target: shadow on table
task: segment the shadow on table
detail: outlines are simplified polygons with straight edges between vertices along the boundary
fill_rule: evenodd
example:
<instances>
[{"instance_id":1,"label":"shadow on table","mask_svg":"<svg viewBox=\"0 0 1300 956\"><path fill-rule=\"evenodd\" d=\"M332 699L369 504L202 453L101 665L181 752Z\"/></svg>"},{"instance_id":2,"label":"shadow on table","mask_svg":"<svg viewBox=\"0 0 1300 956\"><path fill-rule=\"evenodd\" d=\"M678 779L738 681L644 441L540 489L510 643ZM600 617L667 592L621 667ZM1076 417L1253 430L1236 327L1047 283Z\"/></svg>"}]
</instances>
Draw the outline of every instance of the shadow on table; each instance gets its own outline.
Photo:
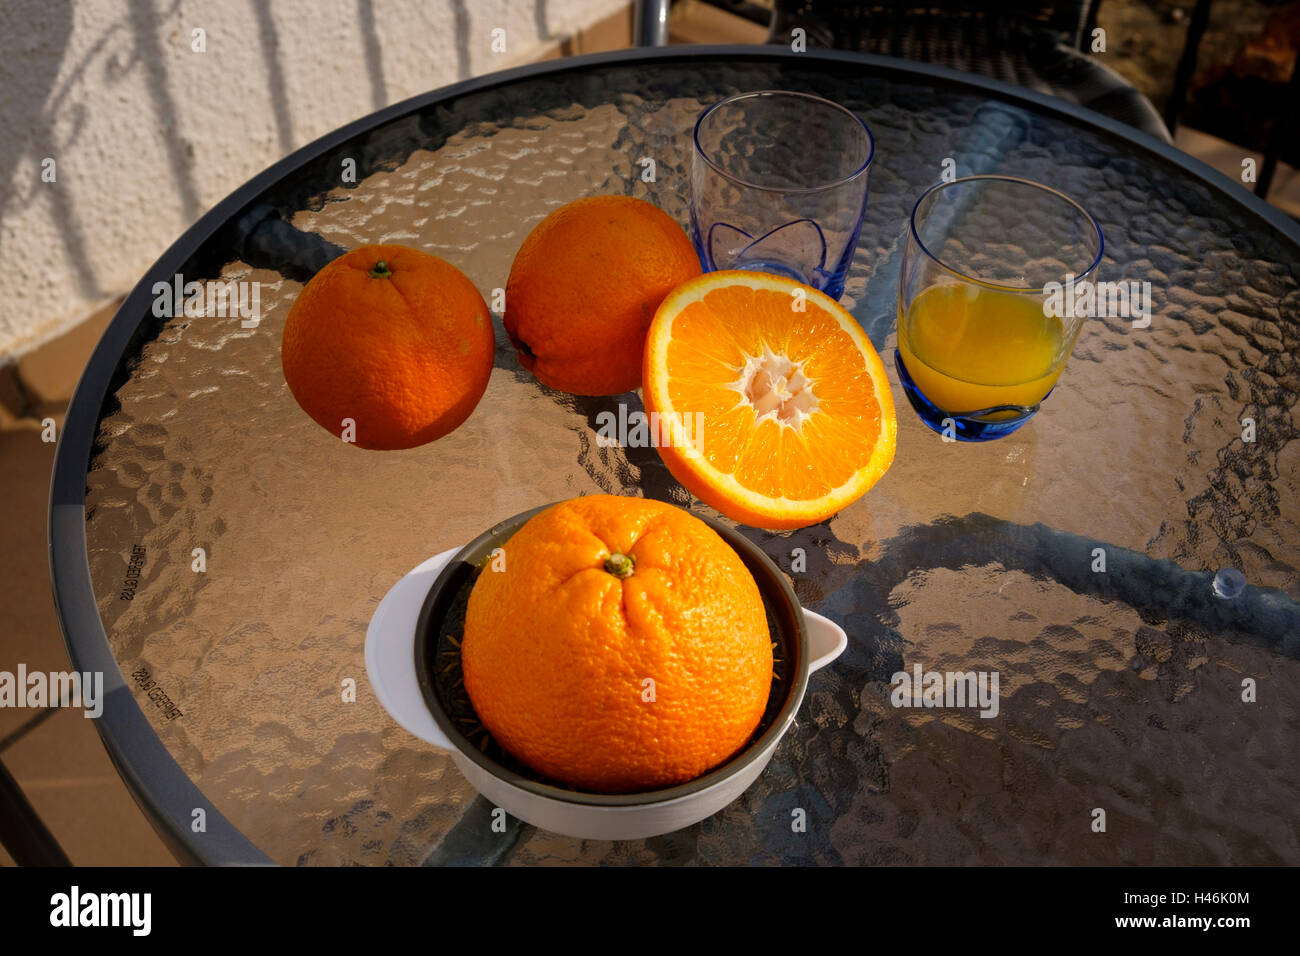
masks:
<instances>
[{"instance_id":1,"label":"shadow on table","mask_svg":"<svg viewBox=\"0 0 1300 956\"><path fill-rule=\"evenodd\" d=\"M1215 596L1213 573L1189 571L1172 562L1038 524L1020 525L979 513L909 527L881 544L881 555L845 588L827 598L830 603L850 590L854 614L879 622L891 619L890 593L917 569L952 569L993 564L1060 583L1076 593L1128 604L1149 622L1180 619L1205 630L1300 660L1300 606L1279 589L1246 587L1234 599ZM507 862L530 826L507 815L504 832L493 831L492 804L477 796L463 816L425 860L423 865L493 865ZM885 639L868 648L868 662L860 674L870 681L886 681L903 666L901 637L890 628ZM1106 572L1092 572L1094 548L1106 549ZM761 545L771 534L743 526L741 530Z\"/></svg>"},{"instance_id":2,"label":"shadow on table","mask_svg":"<svg viewBox=\"0 0 1300 956\"><path fill-rule=\"evenodd\" d=\"M1008 570L1022 571L1037 579L1052 579L1079 594L1125 603L1147 620L1182 619L1212 633L1228 636L1300 660L1300 605L1279 589L1247 586L1235 598L1220 598L1214 591L1214 573L1186 570L1173 561L1154 559L1142 553L1039 524L1019 525L976 512L960 518L943 518L931 524L908 527L882 544L882 556L873 562L854 593L855 603L873 594L877 610L888 610L888 594L914 570L940 568L957 570L967 566L998 563ZM1105 549L1105 572L1093 572L1093 550Z\"/></svg>"}]
</instances>

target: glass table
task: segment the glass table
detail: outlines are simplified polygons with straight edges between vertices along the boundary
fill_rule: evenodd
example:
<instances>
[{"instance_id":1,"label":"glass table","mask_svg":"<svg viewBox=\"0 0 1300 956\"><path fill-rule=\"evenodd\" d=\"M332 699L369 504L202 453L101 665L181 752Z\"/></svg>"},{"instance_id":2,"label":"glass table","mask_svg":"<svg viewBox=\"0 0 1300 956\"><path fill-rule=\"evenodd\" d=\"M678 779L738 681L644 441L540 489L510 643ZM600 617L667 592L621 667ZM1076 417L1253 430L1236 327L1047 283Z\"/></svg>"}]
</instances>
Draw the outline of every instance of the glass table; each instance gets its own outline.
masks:
<instances>
[{"instance_id":1,"label":"glass table","mask_svg":"<svg viewBox=\"0 0 1300 956\"><path fill-rule=\"evenodd\" d=\"M205 215L144 276L101 340L75 395L59 445L49 516L55 597L75 667L105 671L107 702L98 726L115 763L178 857L191 862L301 865L482 863L839 864L917 863L1226 864L1300 863L1295 730L1300 709L1300 419L1300 228L1235 185L1155 139L1053 99L968 75L879 57L758 47L704 47L598 55L482 77L380 111L286 157ZM362 655L367 623L385 592L412 567L524 509L587 493L646 495L702 512L649 449L602 448L594 439L596 414L640 397L579 398L543 389L519 364L499 325L492 382L475 414L448 438L405 452L371 453L337 441L298 410L281 375L278 346L286 312L307 278L343 249L369 242L409 243L454 262L492 302L526 233L554 207L585 194L620 193L645 198L687 224L691 124L703 107L729 93L770 87L812 91L858 110L878 143L869 207L843 300L885 358L900 409L895 465L866 497L826 523L791 533L741 528L788 573L802 602L848 630L849 650L813 678L798 719L759 781L726 810L689 829L635 842L576 841L511 820L504 831L445 755L401 730L370 693ZM914 201L952 159L959 174L1003 172L1045 182L1078 199L1099 219L1107 242L1101 277L1152 282L1153 320L1145 330L1115 319L1088 322L1057 390L1034 421L1011 437L983 445L944 443L903 402L892 360L901 234ZM922 670L999 672L999 712L893 706L891 675ZM155 282L258 282L261 318L155 315ZM1220 568L1240 569L1246 587L1230 598L1213 584Z\"/></svg>"}]
</instances>

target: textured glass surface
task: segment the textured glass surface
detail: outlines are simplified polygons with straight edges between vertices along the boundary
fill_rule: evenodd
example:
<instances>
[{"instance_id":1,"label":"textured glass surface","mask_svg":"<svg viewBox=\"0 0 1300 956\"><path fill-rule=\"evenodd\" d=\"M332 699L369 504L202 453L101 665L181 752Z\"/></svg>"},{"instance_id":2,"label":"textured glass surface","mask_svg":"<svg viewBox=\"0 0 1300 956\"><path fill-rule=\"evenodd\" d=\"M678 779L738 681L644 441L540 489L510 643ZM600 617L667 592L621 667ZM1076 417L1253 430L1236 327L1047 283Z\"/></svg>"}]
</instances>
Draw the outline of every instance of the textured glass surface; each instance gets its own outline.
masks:
<instances>
[{"instance_id":1,"label":"textured glass surface","mask_svg":"<svg viewBox=\"0 0 1300 956\"><path fill-rule=\"evenodd\" d=\"M333 152L264 195L264 206L210 243L184 278L261 281L261 325L245 330L237 318L148 318L104 412L87 479L87 542L100 615L124 675L145 667L184 715L171 720L136 692L163 743L208 799L272 859L284 864L546 863L1300 863L1295 732L1300 705L1300 529L1297 391L1300 387L1300 257L1294 244L1215 190L1124 141L937 82L905 82L796 61L699 61L590 68L481 91L394 122ZM1018 434L986 445L946 444L913 416L886 361L899 409L897 461L870 494L825 524L786 534L743 529L787 571L802 548L807 568L790 576L803 603L844 625L850 640L843 657L813 677L798 719L757 784L720 814L681 832L626 844L571 840L512 821L504 835L448 757L399 729L370 693L362 655L366 624L388 587L429 555L462 544L500 519L553 500L594 492L652 496L704 511L670 477L653 450L598 447L595 414L640 398L584 399L545 390L517 362L498 321L496 366L482 404L451 436L413 451L374 453L338 442L298 410L280 373L279 340L287 310L326 240L343 247L378 241L412 244L456 263L492 302L526 233L559 203L600 192L644 196L687 225L691 126L702 108L730 92L768 88L806 89L858 110L877 137L871 200L843 300L885 356L893 351L901 232L914 201L953 157L958 175L1002 171L1054 185L1088 206L1106 235L1104 275L1152 282L1152 326L1089 321L1050 403ZM897 708L890 704L890 675L918 664L925 670L1000 672L1001 712ZM1240 568L1248 589L1232 600L1213 595L1214 572ZM132 601L118 595L135 546L146 549L141 582ZM1244 678L1258 683L1258 702L1242 702ZM355 184L339 179L346 158L359 167ZM357 681L356 703L341 701L344 679ZM807 832L792 831L793 809L806 810ZM1092 832L1094 808L1106 810L1106 833ZM642 181L643 157L655 159L655 182ZM1106 572L1094 572L1094 548L1106 549ZM1242 442L1245 417L1255 420L1254 442Z\"/></svg>"}]
</instances>

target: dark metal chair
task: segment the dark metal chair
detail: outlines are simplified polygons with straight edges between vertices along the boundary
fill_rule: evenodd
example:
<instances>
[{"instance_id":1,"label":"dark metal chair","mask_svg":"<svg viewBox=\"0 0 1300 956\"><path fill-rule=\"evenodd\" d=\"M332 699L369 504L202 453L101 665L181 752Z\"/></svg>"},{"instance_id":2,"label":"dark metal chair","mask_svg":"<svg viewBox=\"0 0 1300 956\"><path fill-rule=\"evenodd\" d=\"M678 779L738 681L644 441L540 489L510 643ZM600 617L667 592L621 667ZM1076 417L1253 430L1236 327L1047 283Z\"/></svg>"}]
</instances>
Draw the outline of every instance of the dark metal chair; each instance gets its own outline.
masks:
<instances>
[{"instance_id":1,"label":"dark metal chair","mask_svg":"<svg viewBox=\"0 0 1300 956\"><path fill-rule=\"evenodd\" d=\"M51 866L66 867L72 864L35 811L5 766L0 762L0 842L19 866Z\"/></svg>"},{"instance_id":2,"label":"dark metal chair","mask_svg":"<svg viewBox=\"0 0 1300 956\"><path fill-rule=\"evenodd\" d=\"M879 0L870 4L837 0L777 0L768 42L791 43L794 29L802 29L807 46L831 47L893 56L948 66L1011 82L1090 108L1170 142L1171 136L1154 105L1089 50L1098 0L1059 2L1024 0L941 0L926 4L905 0Z\"/></svg>"},{"instance_id":3,"label":"dark metal chair","mask_svg":"<svg viewBox=\"0 0 1300 956\"><path fill-rule=\"evenodd\" d=\"M633 15L633 38L636 46L665 46L668 42L668 18L671 0L635 0Z\"/></svg>"}]
</instances>

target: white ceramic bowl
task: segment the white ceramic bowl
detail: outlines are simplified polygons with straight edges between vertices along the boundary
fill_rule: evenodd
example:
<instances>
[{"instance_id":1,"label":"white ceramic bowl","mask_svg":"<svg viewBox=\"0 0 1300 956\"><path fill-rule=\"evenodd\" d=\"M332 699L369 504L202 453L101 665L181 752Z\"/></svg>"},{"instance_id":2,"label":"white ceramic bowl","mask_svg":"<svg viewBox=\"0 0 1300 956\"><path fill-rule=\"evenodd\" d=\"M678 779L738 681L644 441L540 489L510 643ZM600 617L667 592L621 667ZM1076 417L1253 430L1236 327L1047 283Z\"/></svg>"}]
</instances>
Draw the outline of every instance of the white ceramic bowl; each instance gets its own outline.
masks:
<instances>
[{"instance_id":1,"label":"white ceramic bowl","mask_svg":"<svg viewBox=\"0 0 1300 956\"><path fill-rule=\"evenodd\" d=\"M578 838L613 840L644 838L683 828L708 817L736 799L764 770L802 702L809 674L835 660L848 644L845 632L833 622L799 606L785 577L758 547L730 528L709 521L749 566L784 635L791 672L782 706L752 744L723 765L686 784L645 793L612 795L571 791L529 778L491 759L464 737L443 708L428 673L428 641L437 639L439 594L460 589L455 577L473 574L488 553L541 508L502 523L462 549L450 550L426 560L396 583L380 603L369 625L365 648L366 668L376 696L392 717L411 734L449 753L459 769L485 798L521 820L556 833Z\"/></svg>"}]
</instances>

